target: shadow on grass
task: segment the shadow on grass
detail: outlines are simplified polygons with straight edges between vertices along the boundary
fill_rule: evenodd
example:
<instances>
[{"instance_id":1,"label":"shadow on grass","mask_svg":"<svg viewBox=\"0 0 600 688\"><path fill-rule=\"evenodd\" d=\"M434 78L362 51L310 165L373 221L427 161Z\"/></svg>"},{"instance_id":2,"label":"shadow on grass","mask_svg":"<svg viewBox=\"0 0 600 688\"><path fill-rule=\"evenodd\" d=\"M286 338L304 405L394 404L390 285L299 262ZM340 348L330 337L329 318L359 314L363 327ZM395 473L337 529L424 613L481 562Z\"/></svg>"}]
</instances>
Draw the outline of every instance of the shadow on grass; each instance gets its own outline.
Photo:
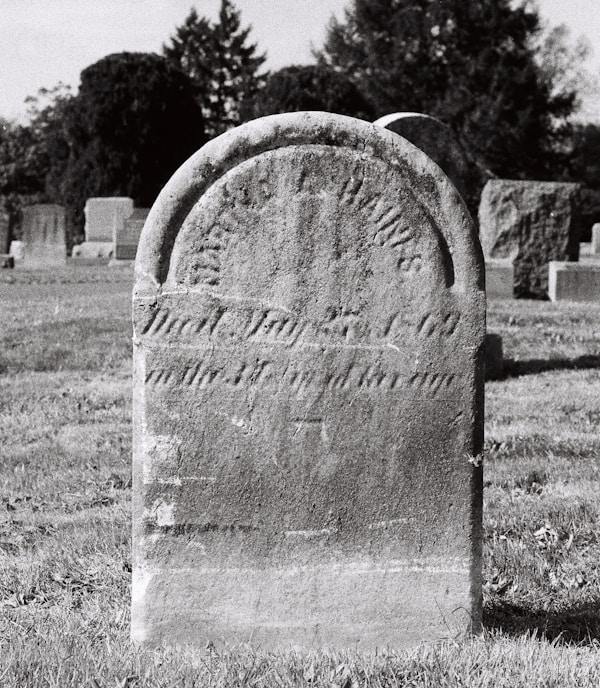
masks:
<instances>
[{"instance_id":1,"label":"shadow on grass","mask_svg":"<svg viewBox=\"0 0 600 688\"><path fill-rule=\"evenodd\" d=\"M505 359L503 377L516 377L531 374L537 374L543 372L557 370L598 369L600 369L600 355L585 355L574 358L544 359L515 360L511 359Z\"/></svg>"},{"instance_id":2,"label":"shadow on grass","mask_svg":"<svg viewBox=\"0 0 600 688\"><path fill-rule=\"evenodd\" d=\"M537 637L565 644L590 644L600 641L600 598L586 603L575 604L560 611L544 611L512 603L495 600L485 605L483 616L483 625L490 630L498 630L509 636L520 636L526 632L535 633Z\"/></svg>"}]
</instances>

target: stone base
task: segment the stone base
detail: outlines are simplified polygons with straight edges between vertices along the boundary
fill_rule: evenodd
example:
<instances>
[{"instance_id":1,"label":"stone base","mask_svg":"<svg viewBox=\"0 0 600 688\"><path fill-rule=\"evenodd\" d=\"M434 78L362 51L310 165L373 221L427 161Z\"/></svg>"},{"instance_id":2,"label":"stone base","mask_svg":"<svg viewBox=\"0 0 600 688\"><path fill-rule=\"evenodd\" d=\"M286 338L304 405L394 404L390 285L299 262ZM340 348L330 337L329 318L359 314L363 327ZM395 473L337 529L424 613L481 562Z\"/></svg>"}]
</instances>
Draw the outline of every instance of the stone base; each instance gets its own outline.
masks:
<instances>
[{"instance_id":1,"label":"stone base","mask_svg":"<svg viewBox=\"0 0 600 688\"><path fill-rule=\"evenodd\" d=\"M502 338L499 334L487 333L485 339L485 380L496 380L502 378L503 374L503 357Z\"/></svg>"},{"instance_id":2,"label":"stone base","mask_svg":"<svg viewBox=\"0 0 600 688\"><path fill-rule=\"evenodd\" d=\"M478 611L474 606L468 562L444 557L436 560L421 559L335 564L316 566L306 565L293 568L224 568L202 567L154 574L144 570L134 570L132 588L133 606L131 635L133 641L149 648L188 646L204 649L209 643L221 648L243 644L269 651L287 651L291 649L318 650L326 648L372 651L387 648L409 648L423 642L433 642L443 638L457 639L470 630L478 631Z\"/></svg>"},{"instance_id":3,"label":"stone base","mask_svg":"<svg viewBox=\"0 0 600 688\"><path fill-rule=\"evenodd\" d=\"M489 259L485 261L486 279L486 295L488 299L512 299L514 296L513 288L514 282L514 266L511 261L504 259Z\"/></svg>"},{"instance_id":4,"label":"stone base","mask_svg":"<svg viewBox=\"0 0 600 688\"><path fill-rule=\"evenodd\" d=\"M108 258L112 257L114 250L113 242L85 242L72 248L72 258L83 259Z\"/></svg>"},{"instance_id":5,"label":"stone base","mask_svg":"<svg viewBox=\"0 0 600 688\"><path fill-rule=\"evenodd\" d=\"M600 303L600 263L586 263L551 261L549 265L549 284L548 293L551 301L567 301Z\"/></svg>"},{"instance_id":6,"label":"stone base","mask_svg":"<svg viewBox=\"0 0 600 688\"><path fill-rule=\"evenodd\" d=\"M111 258L108 264L110 268L111 267L131 267L135 264L135 260L133 259L126 260L124 259Z\"/></svg>"}]
</instances>

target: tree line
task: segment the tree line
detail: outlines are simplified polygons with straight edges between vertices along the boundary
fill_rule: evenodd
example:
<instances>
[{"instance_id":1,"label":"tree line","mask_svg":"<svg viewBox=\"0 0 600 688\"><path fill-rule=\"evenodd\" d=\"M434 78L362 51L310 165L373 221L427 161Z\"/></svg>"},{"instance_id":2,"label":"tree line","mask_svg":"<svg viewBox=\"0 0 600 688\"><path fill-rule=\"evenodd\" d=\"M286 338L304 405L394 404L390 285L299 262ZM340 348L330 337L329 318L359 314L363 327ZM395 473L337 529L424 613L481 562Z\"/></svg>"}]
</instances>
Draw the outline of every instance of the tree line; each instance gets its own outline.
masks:
<instances>
[{"instance_id":1,"label":"tree line","mask_svg":"<svg viewBox=\"0 0 600 688\"><path fill-rule=\"evenodd\" d=\"M94 196L131 196L138 207L150 206L176 168L206 141L239 124L263 115L301 110L324 110L370 120L395 111L423 112L435 116L450 126L477 162L501 178L579 181L584 184L583 226L600 220L600 125L576 125L570 120L578 105L578 80L573 78L573 53L560 29L550 33L543 43L539 14L527 5L516 6L509 0L351 0L341 20L330 19L323 46L314 52L314 64L286 67L270 74L263 70L266 57L250 39L251 28L242 26L241 15L232 0L222 0L218 20L213 22L192 10L163 46L161 54L127 52L109 55L83 70L77 94L60 85L29 99L29 123L22 125L0 119L0 195L16 223L23 203L54 202L67 206L72 222L71 244L82 237L84 200Z\"/></svg>"}]
</instances>

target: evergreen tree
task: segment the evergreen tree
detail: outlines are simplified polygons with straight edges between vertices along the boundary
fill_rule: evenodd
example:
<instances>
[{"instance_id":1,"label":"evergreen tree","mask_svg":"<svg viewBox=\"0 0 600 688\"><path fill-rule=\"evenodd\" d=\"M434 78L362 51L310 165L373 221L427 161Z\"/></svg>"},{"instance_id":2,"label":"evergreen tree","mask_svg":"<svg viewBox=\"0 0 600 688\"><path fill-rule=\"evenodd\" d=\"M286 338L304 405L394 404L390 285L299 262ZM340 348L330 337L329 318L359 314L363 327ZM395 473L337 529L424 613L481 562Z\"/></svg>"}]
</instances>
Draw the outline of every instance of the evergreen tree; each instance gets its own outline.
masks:
<instances>
[{"instance_id":1,"label":"evergreen tree","mask_svg":"<svg viewBox=\"0 0 600 688\"><path fill-rule=\"evenodd\" d=\"M187 74L193 83L195 97L204 115L206 132L210 136L214 136L241 123L240 104L253 96L263 82L258 73L266 58L256 54L257 45L247 43L251 28L242 29L240 13L230 0L222 0L218 23L214 24L192 9L184 22L170 39L170 45L163 45L163 53L167 59Z\"/></svg>"},{"instance_id":2,"label":"evergreen tree","mask_svg":"<svg viewBox=\"0 0 600 688\"><path fill-rule=\"evenodd\" d=\"M323 65L289 66L269 75L263 88L258 91L253 99L243 105L242 112L246 119L250 119L272 114L308 110L326 111L371 120L373 116L372 108L359 91L353 82L343 75Z\"/></svg>"},{"instance_id":3,"label":"evergreen tree","mask_svg":"<svg viewBox=\"0 0 600 688\"><path fill-rule=\"evenodd\" d=\"M563 138L567 132L566 119L574 106L575 94L571 92L554 92L551 80L537 65L531 41L540 29L537 13L524 7L513 7L510 0L374 0L354 0L342 21L330 20L323 50L317 54L319 61L344 73L355 82L381 115L396 111L417 111L433 115L450 125L483 165L500 176L544 178L555 175Z\"/></svg>"},{"instance_id":4,"label":"evergreen tree","mask_svg":"<svg viewBox=\"0 0 600 688\"><path fill-rule=\"evenodd\" d=\"M158 55L141 53L118 53L106 57L83 70L78 95L71 101L65 114L66 134L69 145L69 154L65 172L55 182L59 201L71 208L76 226L81 231L83 223L83 209L87 198L97 196L130 196L139 207L152 205L161 188L180 165L205 142L202 115L194 99L191 84L187 76Z\"/></svg>"}]
</instances>

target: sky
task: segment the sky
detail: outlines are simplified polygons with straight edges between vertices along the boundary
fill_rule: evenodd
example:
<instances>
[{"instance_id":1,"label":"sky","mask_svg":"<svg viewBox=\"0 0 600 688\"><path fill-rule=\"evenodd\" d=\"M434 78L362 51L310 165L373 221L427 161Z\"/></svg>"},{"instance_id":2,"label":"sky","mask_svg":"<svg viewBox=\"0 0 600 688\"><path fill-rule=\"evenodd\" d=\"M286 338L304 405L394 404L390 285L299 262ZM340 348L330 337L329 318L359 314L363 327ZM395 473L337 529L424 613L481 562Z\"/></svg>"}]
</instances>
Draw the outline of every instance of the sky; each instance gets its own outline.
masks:
<instances>
[{"instance_id":1,"label":"sky","mask_svg":"<svg viewBox=\"0 0 600 688\"><path fill-rule=\"evenodd\" d=\"M41 87L51 88L59 82L69 84L76 90L80 72L86 67L108 54L125 51L159 52L188 14L191 6L195 6L199 14L216 20L220 0L0 0L0 117L23 119L26 110L25 97L36 94ZM350 0L237 0L235 4L242 14L242 26L252 25L251 40L257 43L260 51L267 51L267 68L273 70L292 64L304 64L312 61L311 46L321 47L327 22L334 13L339 18ZM541 17L552 25L563 23L569 27L573 37L584 36L593 52L587 65L592 72L600 74L600 0L537 0ZM584 102L588 116L600 122L600 93Z\"/></svg>"}]
</instances>

